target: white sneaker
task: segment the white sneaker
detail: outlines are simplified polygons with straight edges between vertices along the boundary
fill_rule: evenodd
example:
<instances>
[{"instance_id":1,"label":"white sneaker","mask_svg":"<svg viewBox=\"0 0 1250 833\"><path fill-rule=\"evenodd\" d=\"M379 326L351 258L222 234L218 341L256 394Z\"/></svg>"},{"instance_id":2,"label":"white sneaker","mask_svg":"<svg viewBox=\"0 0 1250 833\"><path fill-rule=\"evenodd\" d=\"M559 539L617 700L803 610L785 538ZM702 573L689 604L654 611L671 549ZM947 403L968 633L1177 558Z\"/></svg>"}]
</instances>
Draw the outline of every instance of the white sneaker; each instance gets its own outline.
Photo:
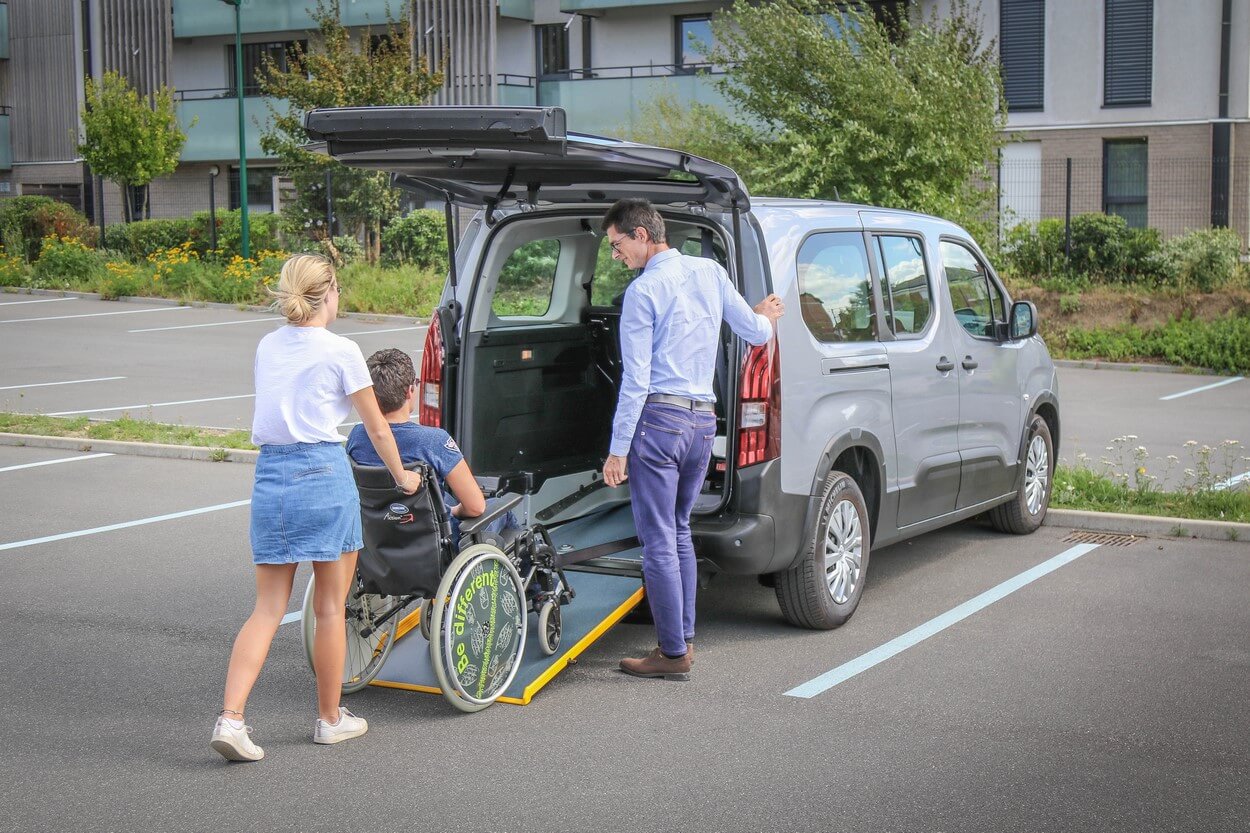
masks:
<instances>
[{"instance_id":1,"label":"white sneaker","mask_svg":"<svg viewBox=\"0 0 1250 833\"><path fill-rule=\"evenodd\" d=\"M345 708L340 706L338 723L332 724L319 718L316 722L314 737L314 742L320 744L333 744L360 736L366 733L368 729L367 721L354 715Z\"/></svg>"},{"instance_id":2,"label":"white sneaker","mask_svg":"<svg viewBox=\"0 0 1250 833\"><path fill-rule=\"evenodd\" d=\"M264 758L264 750L251 741L250 734L252 730L250 726L235 727L222 715L217 719L213 732L211 743L211 747L228 760L235 761L256 761Z\"/></svg>"}]
</instances>

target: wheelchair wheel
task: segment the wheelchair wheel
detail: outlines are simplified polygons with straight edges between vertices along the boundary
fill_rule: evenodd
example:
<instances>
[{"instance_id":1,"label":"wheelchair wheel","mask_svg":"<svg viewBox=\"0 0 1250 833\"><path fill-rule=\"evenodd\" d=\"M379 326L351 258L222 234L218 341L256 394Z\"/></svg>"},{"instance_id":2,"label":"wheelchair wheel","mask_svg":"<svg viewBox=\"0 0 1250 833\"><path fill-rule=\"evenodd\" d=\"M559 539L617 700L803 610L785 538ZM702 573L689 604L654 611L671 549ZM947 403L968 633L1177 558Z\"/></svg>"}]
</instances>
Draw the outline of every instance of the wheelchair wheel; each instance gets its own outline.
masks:
<instances>
[{"instance_id":1,"label":"wheelchair wheel","mask_svg":"<svg viewBox=\"0 0 1250 833\"><path fill-rule=\"evenodd\" d=\"M376 621L400 601L398 597L361 593L358 579L353 581L345 612L346 648L342 687L342 693L348 694L360 691L376 677L395 642L399 616L393 615L380 625ZM316 624L313 604L316 578L310 578L303 604L302 624L303 642L309 666L313 667L312 655Z\"/></svg>"},{"instance_id":2,"label":"wheelchair wheel","mask_svg":"<svg viewBox=\"0 0 1250 833\"><path fill-rule=\"evenodd\" d=\"M431 628L431 661L445 698L460 711L473 712L487 707L506 691L516 674L522 659L528 619L522 582L510 559L500 549L488 544L479 544L467 548L454 559L444 574L432 603Z\"/></svg>"},{"instance_id":3,"label":"wheelchair wheel","mask_svg":"<svg viewBox=\"0 0 1250 833\"><path fill-rule=\"evenodd\" d=\"M538 630L539 644L543 653L548 656L552 655L558 650L561 639L561 612L558 600L545 602L540 611L538 622Z\"/></svg>"},{"instance_id":4,"label":"wheelchair wheel","mask_svg":"<svg viewBox=\"0 0 1250 833\"><path fill-rule=\"evenodd\" d=\"M433 603L431 599L423 599L420 604L419 628L421 635L425 638L427 642L430 640L430 624L433 608Z\"/></svg>"}]
</instances>

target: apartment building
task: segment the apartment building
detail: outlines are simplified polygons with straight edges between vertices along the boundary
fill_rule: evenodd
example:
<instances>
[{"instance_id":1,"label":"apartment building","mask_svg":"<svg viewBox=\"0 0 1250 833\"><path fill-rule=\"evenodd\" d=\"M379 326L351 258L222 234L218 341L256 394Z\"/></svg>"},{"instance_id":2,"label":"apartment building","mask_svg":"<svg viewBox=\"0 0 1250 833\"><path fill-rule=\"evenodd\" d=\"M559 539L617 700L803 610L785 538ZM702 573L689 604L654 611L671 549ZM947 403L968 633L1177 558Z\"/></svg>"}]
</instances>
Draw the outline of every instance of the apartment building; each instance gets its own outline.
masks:
<instances>
[{"instance_id":1,"label":"apartment building","mask_svg":"<svg viewBox=\"0 0 1250 833\"><path fill-rule=\"evenodd\" d=\"M997 168L1004 223L1088 211L1108 211L1171 234L1213 224L1230 225L1247 238L1250 225L1250 0L981 0L982 30L1000 52L1008 106L1008 143ZM210 187L218 206L238 204L233 8L218 0L10 0L0 3L0 194L50 193L93 211L94 189L74 151L83 76L120 69L142 90L166 83L177 89L180 117L189 137L177 173L152 184L151 215L172 216L206 208ZM729 5L728 0L412 0L416 53L445 68L447 81L435 102L559 105L568 111L570 129L612 136L636 127L646 102L662 95L723 106L713 68L696 44L712 40L711 16ZM267 120L269 102L258 95L253 74L266 54L280 61L288 45L311 38L310 0L242 0L249 205L262 210L280 201L275 170L259 149L260 126ZM342 20L361 38L401 0L341 0ZM947 14L952 0L893 0L914 15ZM121 197L105 185L104 219L120 219Z\"/></svg>"}]
</instances>

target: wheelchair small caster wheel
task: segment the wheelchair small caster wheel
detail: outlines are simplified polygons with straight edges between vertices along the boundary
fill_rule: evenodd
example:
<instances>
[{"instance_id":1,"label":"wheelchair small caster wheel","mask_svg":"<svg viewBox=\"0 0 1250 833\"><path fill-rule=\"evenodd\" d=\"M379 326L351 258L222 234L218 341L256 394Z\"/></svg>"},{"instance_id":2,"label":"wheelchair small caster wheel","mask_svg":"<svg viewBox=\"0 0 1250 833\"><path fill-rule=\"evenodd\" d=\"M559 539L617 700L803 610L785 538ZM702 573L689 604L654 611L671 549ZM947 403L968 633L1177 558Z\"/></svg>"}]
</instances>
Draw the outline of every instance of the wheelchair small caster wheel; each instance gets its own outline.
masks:
<instances>
[{"instance_id":1,"label":"wheelchair small caster wheel","mask_svg":"<svg viewBox=\"0 0 1250 833\"><path fill-rule=\"evenodd\" d=\"M430 640L430 625L433 607L431 599L422 599L420 603L419 626L420 632L427 642Z\"/></svg>"},{"instance_id":2,"label":"wheelchair small caster wheel","mask_svg":"<svg viewBox=\"0 0 1250 833\"><path fill-rule=\"evenodd\" d=\"M558 600L549 600L542 607L539 614L538 632L540 647L543 653L548 656L552 655L558 650L561 639L561 612Z\"/></svg>"}]
</instances>

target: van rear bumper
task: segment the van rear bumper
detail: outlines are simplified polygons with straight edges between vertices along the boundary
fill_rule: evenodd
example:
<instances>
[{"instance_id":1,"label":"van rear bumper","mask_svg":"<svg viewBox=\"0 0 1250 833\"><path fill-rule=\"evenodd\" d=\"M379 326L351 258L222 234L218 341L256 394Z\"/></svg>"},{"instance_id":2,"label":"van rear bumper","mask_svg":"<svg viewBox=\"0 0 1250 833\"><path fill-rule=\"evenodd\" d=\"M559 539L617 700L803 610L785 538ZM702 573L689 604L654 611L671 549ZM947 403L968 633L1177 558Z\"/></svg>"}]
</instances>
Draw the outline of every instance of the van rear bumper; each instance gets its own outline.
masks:
<instances>
[{"instance_id":1,"label":"van rear bumper","mask_svg":"<svg viewBox=\"0 0 1250 833\"><path fill-rule=\"evenodd\" d=\"M789 568L797 557L810 500L809 496L785 494L780 487L780 460L773 460L738 470L735 474L733 505L744 511L732 511L717 515L692 517L692 533L697 556L709 560L721 573L759 575Z\"/></svg>"}]
</instances>

